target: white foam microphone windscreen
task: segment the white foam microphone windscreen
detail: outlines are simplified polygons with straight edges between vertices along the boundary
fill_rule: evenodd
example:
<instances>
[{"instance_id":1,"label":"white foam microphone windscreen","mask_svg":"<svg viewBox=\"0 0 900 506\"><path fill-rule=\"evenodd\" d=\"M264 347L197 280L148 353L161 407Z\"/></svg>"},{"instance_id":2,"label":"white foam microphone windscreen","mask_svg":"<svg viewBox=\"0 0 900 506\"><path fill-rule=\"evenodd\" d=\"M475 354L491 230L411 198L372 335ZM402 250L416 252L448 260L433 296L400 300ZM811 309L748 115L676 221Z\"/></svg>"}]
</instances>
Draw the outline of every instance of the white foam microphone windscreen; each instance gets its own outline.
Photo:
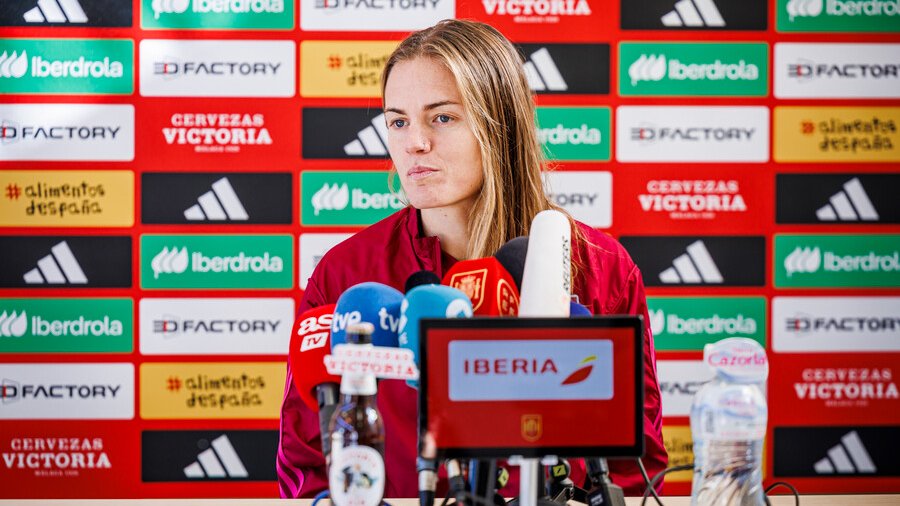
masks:
<instances>
[{"instance_id":1,"label":"white foam microphone windscreen","mask_svg":"<svg viewBox=\"0 0 900 506\"><path fill-rule=\"evenodd\" d=\"M571 229L569 219L562 213L553 209L537 213L531 225L520 294L519 316L550 317L569 317L571 293Z\"/></svg>"}]
</instances>

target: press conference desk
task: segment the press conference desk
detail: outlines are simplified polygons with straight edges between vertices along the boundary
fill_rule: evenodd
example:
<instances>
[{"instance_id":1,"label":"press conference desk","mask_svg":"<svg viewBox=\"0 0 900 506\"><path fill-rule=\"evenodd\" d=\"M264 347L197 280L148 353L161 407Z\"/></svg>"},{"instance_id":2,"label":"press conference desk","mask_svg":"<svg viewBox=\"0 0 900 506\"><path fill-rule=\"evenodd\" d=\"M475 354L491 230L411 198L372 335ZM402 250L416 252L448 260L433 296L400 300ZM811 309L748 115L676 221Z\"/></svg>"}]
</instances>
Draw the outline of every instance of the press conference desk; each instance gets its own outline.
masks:
<instances>
[{"instance_id":1,"label":"press conference desk","mask_svg":"<svg viewBox=\"0 0 900 506\"><path fill-rule=\"evenodd\" d=\"M0 506L10 505L35 506L174 506L310 506L312 501L308 499L294 500L262 499L147 499L145 500L0 500ZM900 493L889 495L813 495L801 496L800 505L806 506L900 506ZM663 505L668 506L690 506L690 497L663 497ZM772 506L794 506L794 496L775 496L771 498ZM417 499L401 499L388 501L392 506L418 506ZM641 498L626 498L626 506L638 506L641 502ZM320 506L331 506L330 501L321 501ZM651 498L646 504L656 504Z\"/></svg>"}]
</instances>

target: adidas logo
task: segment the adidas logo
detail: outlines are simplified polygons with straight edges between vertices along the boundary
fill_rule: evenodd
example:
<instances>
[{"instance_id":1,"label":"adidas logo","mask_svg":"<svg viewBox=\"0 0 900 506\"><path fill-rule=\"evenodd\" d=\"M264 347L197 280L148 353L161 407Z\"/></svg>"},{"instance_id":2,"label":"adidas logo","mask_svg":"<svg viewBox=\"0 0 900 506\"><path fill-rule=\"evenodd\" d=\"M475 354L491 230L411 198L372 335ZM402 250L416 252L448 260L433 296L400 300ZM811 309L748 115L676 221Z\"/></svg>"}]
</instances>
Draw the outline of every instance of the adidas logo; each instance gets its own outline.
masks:
<instances>
[{"instance_id":1,"label":"adidas logo","mask_svg":"<svg viewBox=\"0 0 900 506\"><path fill-rule=\"evenodd\" d=\"M185 246L180 251L176 246L170 250L166 247L151 260L151 267L154 272L154 279L158 279L161 273L181 274L187 269L189 261L188 253Z\"/></svg>"},{"instance_id":2,"label":"adidas logo","mask_svg":"<svg viewBox=\"0 0 900 506\"><path fill-rule=\"evenodd\" d=\"M249 474L227 436L223 434L212 441L209 448L198 454L197 461L184 468L184 475L188 478L248 478Z\"/></svg>"},{"instance_id":3,"label":"adidas logo","mask_svg":"<svg viewBox=\"0 0 900 506\"><path fill-rule=\"evenodd\" d=\"M814 464L814 469L817 474L868 474L875 473L877 469L856 431L851 431L842 437L840 443L828 450L827 457L823 458Z\"/></svg>"},{"instance_id":4,"label":"adidas logo","mask_svg":"<svg viewBox=\"0 0 900 506\"><path fill-rule=\"evenodd\" d=\"M674 4L674 10L662 16L661 21L665 27L701 27L705 26L710 27L724 27L726 24L715 4L712 0L680 0Z\"/></svg>"},{"instance_id":5,"label":"adidas logo","mask_svg":"<svg viewBox=\"0 0 900 506\"><path fill-rule=\"evenodd\" d=\"M28 59L27 54L24 50L20 55L14 50L11 55L4 51L0 57L0 77L9 78L20 78L27 72L28 66Z\"/></svg>"},{"instance_id":6,"label":"adidas logo","mask_svg":"<svg viewBox=\"0 0 900 506\"><path fill-rule=\"evenodd\" d=\"M819 247L811 248L802 248L798 246L784 259L784 265L788 277L791 277L795 272L810 273L818 271L821 264L821 253Z\"/></svg>"},{"instance_id":7,"label":"adidas logo","mask_svg":"<svg viewBox=\"0 0 900 506\"><path fill-rule=\"evenodd\" d=\"M344 146L344 151L347 156L387 156L387 129L384 114L380 114L371 120L371 125L358 132L357 139L352 141Z\"/></svg>"},{"instance_id":8,"label":"adidas logo","mask_svg":"<svg viewBox=\"0 0 900 506\"><path fill-rule=\"evenodd\" d=\"M21 337L27 331L28 323L26 312L23 311L17 315L16 310L9 314L5 311L0 316L0 337Z\"/></svg>"},{"instance_id":9,"label":"adidas logo","mask_svg":"<svg viewBox=\"0 0 900 506\"><path fill-rule=\"evenodd\" d=\"M532 91L566 91L568 86L551 56L547 48L541 48L530 55L529 60L525 62L524 67L525 72L528 83Z\"/></svg>"},{"instance_id":10,"label":"adidas logo","mask_svg":"<svg viewBox=\"0 0 900 506\"><path fill-rule=\"evenodd\" d=\"M628 73L634 87L640 81L660 81L666 76L666 59L665 55L650 55L642 54L637 60L630 65Z\"/></svg>"},{"instance_id":11,"label":"adidas logo","mask_svg":"<svg viewBox=\"0 0 900 506\"><path fill-rule=\"evenodd\" d=\"M315 193L312 197L312 204L314 208L314 214L318 217L320 210L332 210L339 211L345 209L349 203L350 198L348 186L346 183L340 186L336 183L332 185L325 183L322 188Z\"/></svg>"},{"instance_id":12,"label":"adidas logo","mask_svg":"<svg viewBox=\"0 0 900 506\"><path fill-rule=\"evenodd\" d=\"M697 240L686 248L687 252L677 257L673 262L673 266L665 270L659 274L660 281L666 284L699 283L715 284L725 282L702 240Z\"/></svg>"},{"instance_id":13,"label":"adidas logo","mask_svg":"<svg viewBox=\"0 0 900 506\"><path fill-rule=\"evenodd\" d=\"M829 203L817 210L816 215L820 221L877 221L879 216L858 178L854 178L843 184L843 190L830 197Z\"/></svg>"},{"instance_id":14,"label":"adidas logo","mask_svg":"<svg viewBox=\"0 0 900 506\"><path fill-rule=\"evenodd\" d=\"M212 190L206 192L198 198L198 203L184 211L185 218L190 221L203 221L208 220L213 221L232 220L239 221L248 220L249 216L227 178L223 177L212 184Z\"/></svg>"},{"instance_id":15,"label":"adidas logo","mask_svg":"<svg viewBox=\"0 0 900 506\"><path fill-rule=\"evenodd\" d=\"M824 4L823 0L789 0L786 6L790 21L793 22L795 17L816 17L820 15L823 10Z\"/></svg>"},{"instance_id":16,"label":"adidas logo","mask_svg":"<svg viewBox=\"0 0 900 506\"><path fill-rule=\"evenodd\" d=\"M24 13L23 17L26 22L31 23L87 23L88 19L78 0L38 0L37 6Z\"/></svg>"},{"instance_id":17,"label":"adidas logo","mask_svg":"<svg viewBox=\"0 0 900 506\"><path fill-rule=\"evenodd\" d=\"M51 253L38 260L37 267L24 274L23 278L27 284L86 284L88 280L65 240L51 247Z\"/></svg>"}]
</instances>

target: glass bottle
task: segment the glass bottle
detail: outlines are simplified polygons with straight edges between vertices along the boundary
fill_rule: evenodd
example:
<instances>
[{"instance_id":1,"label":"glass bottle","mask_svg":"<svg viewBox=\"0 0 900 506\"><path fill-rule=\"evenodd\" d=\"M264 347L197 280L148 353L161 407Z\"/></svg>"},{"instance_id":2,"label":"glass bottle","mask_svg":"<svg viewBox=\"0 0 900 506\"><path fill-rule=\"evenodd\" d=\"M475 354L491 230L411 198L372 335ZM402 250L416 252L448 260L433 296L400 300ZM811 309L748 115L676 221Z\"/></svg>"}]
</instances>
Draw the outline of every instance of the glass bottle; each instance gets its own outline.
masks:
<instances>
[{"instance_id":1,"label":"glass bottle","mask_svg":"<svg viewBox=\"0 0 900 506\"><path fill-rule=\"evenodd\" d=\"M385 485L384 445L385 433L382 419L376 405L377 381L372 373L344 373L341 383L341 401L337 407L329 425L331 437L331 453L329 473L329 485L332 502L337 506L377 506L382 502ZM372 347L372 335L374 328L371 323L364 322L348 326L346 341L348 346L353 346L362 351Z\"/></svg>"}]
</instances>

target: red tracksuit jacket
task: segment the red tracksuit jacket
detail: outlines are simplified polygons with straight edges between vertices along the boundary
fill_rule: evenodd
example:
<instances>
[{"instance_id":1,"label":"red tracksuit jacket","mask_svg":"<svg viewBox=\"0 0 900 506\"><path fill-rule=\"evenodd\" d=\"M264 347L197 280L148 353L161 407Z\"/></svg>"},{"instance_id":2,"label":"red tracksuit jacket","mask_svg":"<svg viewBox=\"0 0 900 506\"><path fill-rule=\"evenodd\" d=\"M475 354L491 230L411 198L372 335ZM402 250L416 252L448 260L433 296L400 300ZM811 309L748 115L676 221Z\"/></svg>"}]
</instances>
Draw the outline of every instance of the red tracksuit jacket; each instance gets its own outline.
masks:
<instances>
[{"instance_id":1,"label":"red tracksuit jacket","mask_svg":"<svg viewBox=\"0 0 900 506\"><path fill-rule=\"evenodd\" d=\"M358 233L330 250L320 261L308 282L298 314L314 307L335 302L347 287L366 281L380 282L402 291L408 276L420 270L430 270L442 278L455 260L442 252L437 237L424 237L419 228L418 212L410 206ZM574 291L593 314L621 314L644 315L644 322L649 322L645 293L640 272L622 246L610 236L579 223L586 238L598 248L573 244L573 256L585 267L574 282ZM280 422L280 436L276 464L281 497L309 497L328 487L324 458L321 453L318 415L305 406L294 388L289 362ZM418 485L416 469L417 439L417 392L400 380L383 380L379 383L378 406L383 418L386 432L385 454L387 476L385 498L418 497ZM651 478L665 468L668 460L661 433L662 417L654 348L648 324L644 336L644 425L646 453L642 460ZM611 478L629 494L642 494L644 487L643 479L634 460L610 460ZM585 473L583 465L579 459L572 461L572 479L579 486L583 484ZM505 496L518 496L518 488L503 491Z\"/></svg>"}]
</instances>

